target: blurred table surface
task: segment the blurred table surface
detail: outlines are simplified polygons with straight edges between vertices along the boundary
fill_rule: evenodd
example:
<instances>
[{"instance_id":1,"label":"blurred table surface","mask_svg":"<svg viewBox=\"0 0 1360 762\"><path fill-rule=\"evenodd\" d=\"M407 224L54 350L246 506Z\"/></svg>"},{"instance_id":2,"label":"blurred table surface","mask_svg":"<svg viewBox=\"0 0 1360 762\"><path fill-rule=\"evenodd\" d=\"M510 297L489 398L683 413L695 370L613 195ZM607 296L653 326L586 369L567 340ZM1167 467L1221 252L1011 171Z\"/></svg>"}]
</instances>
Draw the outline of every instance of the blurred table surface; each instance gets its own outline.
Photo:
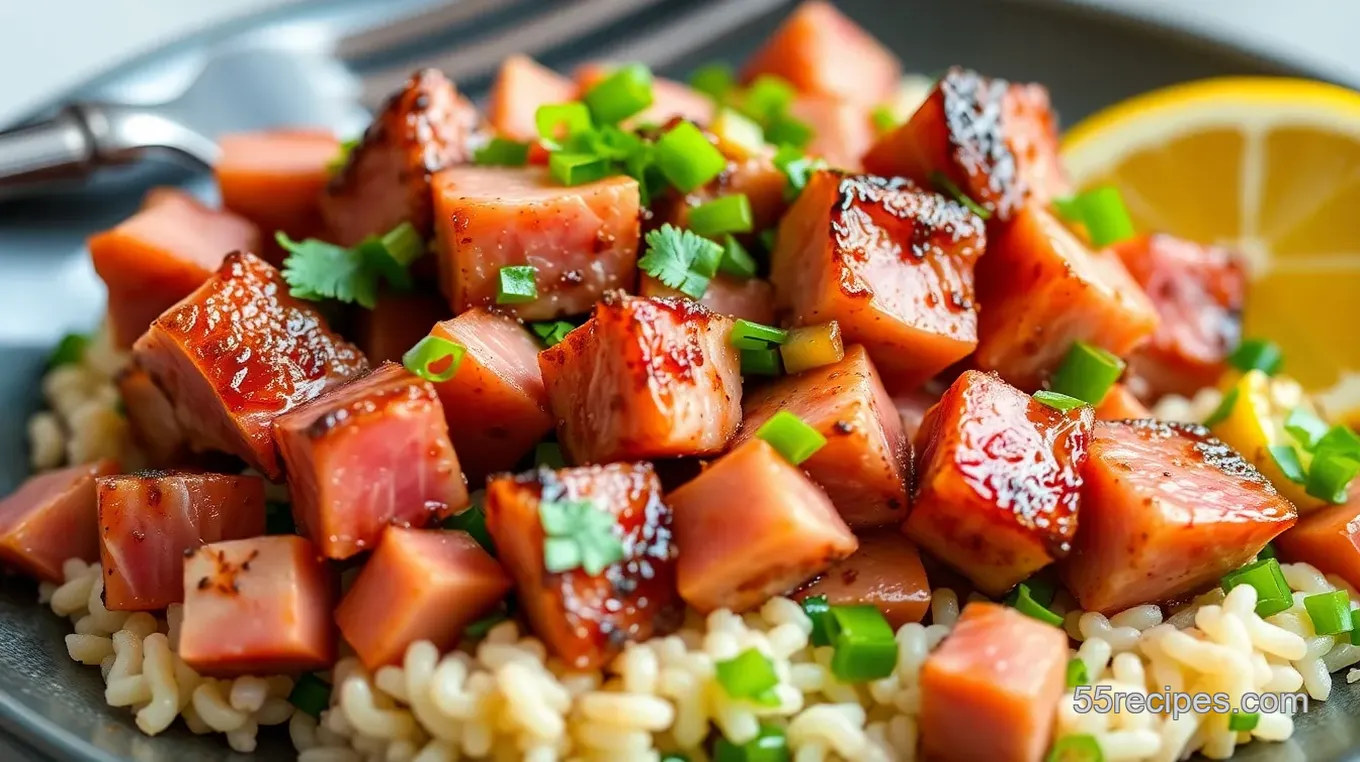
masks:
<instances>
[{"instance_id":1,"label":"blurred table surface","mask_svg":"<svg viewBox=\"0 0 1360 762\"><path fill-rule=\"evenodd\" d=\"M73 86L116 63L182 35L238 16L300 0L62 0L55 2L26 2L22 0L0 0L0 124L27 113L54 93ZM1360 2L1353 0L1070 0L1091 5L1117 7L1252 45L1261 51L1314 66L1353 83L1360 83L1360 45L1355 44L1355 30L1360 28Z\"/></svg>"}]
</instances>

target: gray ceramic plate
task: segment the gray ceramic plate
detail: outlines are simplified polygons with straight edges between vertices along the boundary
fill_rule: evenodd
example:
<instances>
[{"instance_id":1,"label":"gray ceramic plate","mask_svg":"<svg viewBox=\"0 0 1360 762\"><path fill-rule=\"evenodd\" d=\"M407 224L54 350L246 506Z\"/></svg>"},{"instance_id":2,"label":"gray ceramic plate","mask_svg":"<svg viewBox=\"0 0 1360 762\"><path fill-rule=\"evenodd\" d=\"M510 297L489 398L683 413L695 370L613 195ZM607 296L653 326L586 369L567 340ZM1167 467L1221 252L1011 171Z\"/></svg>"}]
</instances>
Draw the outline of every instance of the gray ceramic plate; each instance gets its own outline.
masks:
<instances>
[{"instance_id":1,"label":"gray ceramic plate","mask_svg":"<svg viewBox=\"0 0 1360 762\"><path fill-rule=\"evenodd\" d=\"M1004 2L1000 0L842 0L843 7L900 54L910 71L933 72L958 62L995 75L1046 82L1068 124L1107 104L1149 89L1184 80L1224 74L1302 73L1242 51L1116 16L1078 10L1056 3ZM26 475L24 419L39 403L38 382L49 347L66 331L88 329L98 322L104 296L82 246L85 236L127 214L137 203L136 193L0 207L0 394L0 494L14 488ZM53 758L104 762L249 759L230 752L219 737L195 737L178 727L153 740L136 731L127 712L105 707L98 671L71 663L62 644L69 625L36 604L33 584L9 579L0 584L0 744L0 760ZM287 29L348 27L396 5L419 5L428 0L383 3L344 0L307 4L212 31L120 67L82 89L59 97L143 95L212 45L230 37ZM1286 744L1251 744L1237 757L1244 760L1360 760L1360 706L1355 693L1342 684L1332 700L1299 718L1299 733ZM680 73L699 62L716 58L740 59L776 25L778 16L770 15L718 39L678 67ZM562 70L591 53L599 39L566 43L545 60ZM256 760L284 760L293 758L284 732L264 733ZM310 121L276 100L261 106L257 94L244 105L277 110L279 123ZM203 178L181 175L173 178L211 194ZM661 25L684 0L671 0L655 19Z\"/></svg>"}]
</instances>

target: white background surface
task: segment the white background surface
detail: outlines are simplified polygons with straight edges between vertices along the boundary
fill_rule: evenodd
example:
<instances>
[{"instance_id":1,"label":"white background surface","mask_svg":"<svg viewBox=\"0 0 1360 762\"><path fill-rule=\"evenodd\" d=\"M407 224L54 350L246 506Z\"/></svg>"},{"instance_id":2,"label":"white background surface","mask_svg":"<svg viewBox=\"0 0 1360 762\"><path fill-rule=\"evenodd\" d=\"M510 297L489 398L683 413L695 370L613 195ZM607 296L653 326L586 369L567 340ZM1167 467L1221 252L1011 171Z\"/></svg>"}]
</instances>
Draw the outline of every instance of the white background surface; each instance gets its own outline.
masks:
<instances>
[{"instance_id":1,"label":"white background surface","mask_svg":"<svg viewBox=\"0 0 1360 762\"><path fill-rule=\"evenodd\" d=\"M0 122L16 118L52 93L71 86L113 64L186 33L242 15L297 0L0 0ZM1360 0L1075 0L1096 5L1120 6L1241 40L1250 41L1282 57L1313 64L1360 83Z\"/></svg>"}]
</instances>

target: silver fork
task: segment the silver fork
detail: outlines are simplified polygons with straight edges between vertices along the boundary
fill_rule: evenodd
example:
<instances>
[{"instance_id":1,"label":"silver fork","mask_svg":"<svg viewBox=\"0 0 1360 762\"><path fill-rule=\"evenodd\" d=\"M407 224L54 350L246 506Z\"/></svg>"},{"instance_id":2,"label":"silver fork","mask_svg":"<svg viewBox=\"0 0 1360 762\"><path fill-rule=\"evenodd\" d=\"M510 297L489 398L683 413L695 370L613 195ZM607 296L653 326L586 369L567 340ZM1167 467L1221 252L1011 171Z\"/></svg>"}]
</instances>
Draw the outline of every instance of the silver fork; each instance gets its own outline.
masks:
<instances>
[{"instance_id":1,"label":"silver fork","mask_svg":"<svg viewBox=\"0 0 1360 762\"><path fill-rule=\"evenodd\" d=\"M176 99L153 105L84 102L69 104L49 120L0 134L0 201L81 187L108 175L103 170L158 158L184 164L211 166L219 155L215 137L227 132L287 125L319 124L350 132L359 130L368 116L363 108L373 109L416 68L439 67L457 82L489 78L505 57L518 52L537 57L575 39L582 39L658 9L667 0L578 0L550 3L506 28L478 36L475 27L490 14L510 11L527 0L462 0L339 39L318 51L229 42L216 50L194 81ZM638 36L632 29L620 30L619 41L593 52L600 58L640 61L656 67L669 64L715 37L781 5L789 0L707 0L684 3L686 10L665 27ZM422 40L452 33L467 37L455 50L386 66L356 78L351 71L365 59L399 51Z\"/></svg>"}]
</instances>

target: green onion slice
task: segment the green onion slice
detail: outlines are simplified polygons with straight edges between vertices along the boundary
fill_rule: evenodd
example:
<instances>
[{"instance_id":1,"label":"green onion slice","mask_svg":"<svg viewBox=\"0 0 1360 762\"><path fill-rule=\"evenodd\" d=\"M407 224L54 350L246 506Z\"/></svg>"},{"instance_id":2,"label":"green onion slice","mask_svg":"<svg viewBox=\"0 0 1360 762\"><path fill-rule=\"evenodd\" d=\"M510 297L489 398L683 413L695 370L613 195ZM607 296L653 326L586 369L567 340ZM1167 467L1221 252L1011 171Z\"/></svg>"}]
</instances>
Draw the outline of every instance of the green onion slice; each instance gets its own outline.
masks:
<instances>
[{"instance_id":1,"label":"green onion slice","mask_svg":"<svg viewBox=\"0 0 1360 762\"><path fill-rule=\"evenodd\" d=\"M1319 454L1315 456L1309 469L1306 485L1307 494L1335 504L1345 503L1348 499L1350 482L1360 473L1360 460L1333 452L1319 450Z\"/></svg>"},{"instance_id":2,"label":"green onion slice","mask_svg":"<svg viewBox=\"0 0 1360 762\"><path fill-rule=\"evenodd\" d=\"M720 102L736 87L736 78L732 67L725 64L716 63L703 66L693 72L689 79L690 86L699 91Z\"/></svg>"},{"instance_id":3,"label":"green onion slice","mask_svg":"<svg viewBox=\"0 0 1360 762\"><path fill-rule=\"evenodd\" d=\"M1279 346L1270 341L1261 339L1251 339L1241 342L1228 358L1228 363L1235 368L1245 373L1251 370L1260 370L1269 375L1274 375L1280 370L1283 364L1283 354Z\"/></svg>"},{"instance_id":4,"label":"green onion slice","mask_svg":"<svg viewBox=\"0 0 1360 762\"><path fill-rule=\"evenodd\" d=\"M747 250L732 235L726 235L723 242L723 255L718 268L719 272L743 279L749 279L756 275L758 267L757 263Z\"/></svg>"},{"instance_id":5,"label":"green onion slice","mask_svg":"<svg viewBox=\"0 0 1360 762\"><path fill-rule=\"evenodd\" d=\"M1360 645L1360 610L1352 610L1350 613L1352 625L1351 632L1349 640L1352 645Z\"/></svg>"},{"instance_id":6,"label":"green onion slice","mask_svg":"<svg viewBox=\"0 0 1360 762\"><path fill-rule=\"evenodd\" d=\"M782 114L771 119L767 122L764 132L764 139L769 143L779 146L787 146L797 149L806 149L816 135L813 128L806 122L787 114Z\"/></svg>"},{"instance_id":7,"label":"green onion slice","mask_svg":"<svg viewBox=\"0 0 1360 762\"><path fill-rule=\"evenodd\" d=\"M1230 416L1240 394L1238 387L1234 386L1223 398L1216 409L1203 422L1204 426L1212 427L1225 420Z\"/></svg>"},{"instance_id":8,"label":"green onion slice","mask_svg":"<svg viewBox=\"0 0 1360 762\"><path fill-rule=\"evenodd\" d=\"M1016 588L1013 599L1008 598L1007 603L1023 614L1050 625L1058 627L1062 626L1063 618L1047 608L1036 600L1029 585L1022 582Z\"/></svg>"},{"instance_id":9,"label":"green onion slice","mask_svg":"<svg viewBox=\"0 0 1360 762\"><path fill-rule=\"evenodd\" d=\"M1293 605L1292 591L1286 582L1279 564L1275 557L1258 560L1224 576L1221 580L1221 586L1225 593L1231 592L1234 587L1245 584L1252 586L1257 590L1258 598L1256 612L1259 616L1266 617L1287 609Z\"/></svg>"},{"instance_id":10,"label":"green onion slice","mask_svg":"<svg viewBox=\"0 0 1360 762\"><path fill-rule=\"evenodd\" d=\"M599 181L609 176L611 172L610 163L606 158L593 154L558 151L551 154L549 158L549 174L555 181L564 186L572 187Z\"/></svg>"},{"instance_id":11,"label":"green onion slice","mask_svg":"<svg viewBox=\"0 0 1360 762\"><path fill-rule=\"evenodd\" d=\"M514 167L523 166L527 163L530 144L497 137L493 139L474 153L474 162L479 165L488 166L507 166Z\"/></svg>"},{"instance_id":12,"label":"green onion slice","mask_svg":"<svg viewBox=\"0 0 1360 762\"><path fill-rule=\"evenodd\" d=\"M61 338L48 361L48 368L55 368L63 365L79 363L82 359L92 339L86 334L68 333Z\"/></svg>"},{"instance_id":13,"label":"green onion slice","mask_svg":"<svg viewBox=\"0 0 1360 762\"><path fill-rule=\"evenodd\" d=\"M496 304L518 304L532 302L538 298L538 293L535 281L536 268L532 266L505 266L500 269L498 275L498 290Z\"/></svg>"},{"instance_id":14,"label":"green onion slice","mask_svg":"<svg viewBox=\"0 0 1360 762\"><path fill-rule=\"evenodd\" d=\"M1092 245L1097 248L1103 248L1132 237L1135 233L1134 226L1118 190L1110 185L1079 194L1073 201L1078 212L1080 220L1085 226Z\"/></svg>"},{"instance_id":15,"label":"green onion slice","mask_svg":"<svg viewBox=\"0 0 1360 762\"><path fill-rule=\"evenodd\" d=\"M1034 392L1033 399L1048 407L1059 411L1066 412L1087 404L1084 400L1056 392L1045 390Z\"/></svg>"},{"instance_id":16,"label":"green onion slice","mask_svg":"<svg viewBox=\"0 0 1360 762\"><path fill-rule=\"evenodd\" d=\"M1233 710L1230 715L1228 725L1229 730L1236 732L1248 732L1254 730L1257 726L1259 722L1259 714L1254 712L1241 712Z\"/></svg>"},{"instance_id":17,"label":"green onion slice","mask_svg":"<svg viewBox=\"0 0 1360 762\"><path fill-rule=\"evenodd\" d=\"M559 148L562 142L576 135L589 131L592 126L590 111L584 103L576 102L558 104L548 104L539 107L535 114L535 123L540 139L551 148Z\"/></svg>"},{"instance_id":18,"label":"green onion slice","mask_svg":"<svg viewBox=\"0 0 1360 762\"><path fill-rule=\"evenodd\" d=\"M1333 635L1352 631L1353 627L1348 593L1344 589L1305 596L1302 602L1313 624L1315 632L1319 635Z\"/></svg>"},{"instance_id":19,"label":"green onion slice","mask_svg":"<svg viewBox=\"0 0 1360 762\"><path fill-rule=\"evenodd\" d=\"M827 619L829 635L835 650L831 662L832 673L843 682L863 682L882 678L892 674L898 660L898 647L892 628L879 610L871 605L831 606Z\"/></svg>"},{"instance_id":20,"label":"green onion slice","mask_svg":"<svg viewBox=\"0 0 1360 762\"><path fill-rule=\"evenodd\" d=\"M426 252L426 243L410 222L404 221L382 236L381 242L390 257L398 264L404 268L416 260Z\"/></svg>"},{"instance_id":21,"label":"green onion slice","mask_svg":"<svg viewBox=\"0 0 1360 762\"><path fill-rule=\"evenodd\" d=\"M1319 455L1334 453L1353 458L1360 458L1360 436L1348 427L1343 425L1337 425L1330 428L1318 441L1314 449Z\"/></svg>"},{"instance_id":22,"label":"green onion slice","mask_svg":"<svg viewBox=\"0 0 1360 762\"><path fill-rule=\"evenodd\" d=\"M442 522L441 526L446 529L464 531L474 538L482 548L492 555L496 555L496 550L486 522L485 513L478 499L468 508L460 513L448 517Z\"/></svg>"},{"instance_id":23,"label":"green onion slice","mask_svg":"<svg viewBox=\"0 0 1360 762\"><path fill-rule=\"evenodd\" d=\"M766 441L787 460L795 466L805 461L826 445L827 441L823 435L787 410L780 410L757 429L756 436Z\"/></svg>"},{"instance_id":24,"label":"green onion slice","mask_svg":"<svg viewBox=\"0 0 1360 762\"><path fill-rule=\"evenodd\" d=\"M1305 484L1307 477L1297 449L1291 445L1271 445L1268 449L1270 455L1286 478L1296 483Z\"/></svg>"},{"instance_id":25,"label":"green onion slice","mask_svg":"<svg viewBox=\"0 0 1360 762\"><path fill-rule=\"evenodd\" d=\"M715 662L714 666L716 679L730 697L740 699L747 699L763 705L777 705L779 701L773 690L778 684L779 680L771 659L754 648L749 648L732 659Z\"/></svg>"},{"instance_id":26,"label":"green onion slice","mask_svg":"<svg viewBox=\"0 0 1360 762\"><path fill-rule=\"evenodd\" d=\"M784 374L780 351L776 348L768 347L754 350L746 349L740 350L740 369L743 376L776 376Z\"/></svg>"},{"instance_id":27,"label":"green onion slice","mask_svg":"<svg viewBox=\"0 0 1360 762\"><path fill-rule=\"evenodd\" d=\"M1123 373L1125 364L1120 358L1104 349L1078 340L1073 345L1052 377L1050 385L1052 391L1096 405L1100 404L1110 389Z\"/></svg>"},{"instance_id":28,"label":"green onion slice","mask_svg":"<svg viewBox=\"0 0 1360 762\"><path fill-rule=\"evenodd\" d=\"M438 383L448 381L455 376L466 351L464 346L439 336L429 335L422 339L402 356L402 364L409 371L425 380ZM444 370L436 370L442 366Z\"/></svg>"},{"instance_id":29,"label":"green onion slice","mask_svg":"<svg viewBox=\"0 0 1360 762\"><path fill-rule=\"evenodd\" d=\"M648 67L639 63L631 63L620 67L607 77L589 89L582 98L595 122L604 125L613 125L646 109L653 104L653 75Z\"/></svg>"},{"instance_id":30,"label":"green onion slice","mask_svg":"<svg viewBox=\"0 0 1360 762\"><path fill-rule=\"evenodd\" d=\"M788 331L783 329L758 323L743 319L737 319L729 333L729 344L740 349L758 350L768 348L772 345L783 344L788 338Z\"/></svg>"},{"instance_id":31,"label":"green onion slice","mask_svg":"<svg viewBox=\"0 0 1360 762\"><path fill-rule=\"evenodd\" d=\"M1273 544L1268 542L1257 554L1257 559L1259 560L1277 558L1277 553Z\"/></svg>"},{"instance_id":32,"label":"green onion slice","mask_svg":"<svg viewBox=\"0 0 1360 762\"><path fill-rule=\"evenodd\" d=\"M938 189L966 207L984 221L990 219L992 212L966 194L961 188L948 177L941 172L937 171L931 175L931 182Z\"/></svg>"},{"instance_id":33,"label":"green onion slice","mask_svg":"<svg viewBox=\"0 0 1360 762\"><path fill-rule=\"evenodd\" d=\"M879 135L888 133L897 128L901 122L890 108L886 106L878 106L870 113L871 121Z\"/></svg>"},{"instance_id":34,"label":"green onion slice","mask_svg":"<svg viewBox=\"0 0 1360 762\"><path fill-rule=\"evenodd\" d=\"M300 711L316 717L329 706L332 686L313 673L304 673L296 681L287 700Z\"/></svg>"},{"instance_id":35,"label":"green onion slice","mask_svg":"<svg viewBox=\"0 0 1360 762\"><path fill-rule=\"evenodd\" d=\"M1054 742L1045 761L1047 762L1104 762L1103 753L1096 738L1089 734L1074 734L1061 737Z\"/></svg>"},{"instance_id":36,"label":"green onion slice","mask_svg":"<svg viewBox=\"0 0 1360 762\"><path fill-rule=\"evenodd\" d=\"M1284 421L1284 428L1305 451L1313 451L1329 431L1328 425L1305 407L1301 406L1292 409Z\"/></svg>"},{"instance_id":37,"label":"green onion slice","mask_svg":"<svg viewBox=\"0 0 1360 762\"><path fill-rule=\"evenodd\" d=\"M827 620L830 608L827 596L822 595L808 597L802 601L802 608L812 623L812 631L810 637L810 641L813 646L824 646L831 645L831 637Z\"/></svg>"},{"instance_id":38,"label":"green onion slice","mask_svg":"<svg viewBox=\"0 0 1360 762\"><path fill-rule=\"evenodd\" d=\"M561 342L576 326L568 321L559 320L557 321L538 322L530 324L531 329L547 347L551 347Z\"/></svg>"},{"instance_id":39,"label":"green onion slice","mask_svg":"<svg viewBox=\"0 0 1360 762\"><path fill-rule=\"evenodd\" d=\"M750 203L746 193L724 196L690 209L688 215L688 228L697 234L712 238L731 233L745 233L753 230L753 215Z\"/></svg>"},{"instance_id":40,"label":"green onion slice","mask_svg":"<svg viewBox=\"0 0 1360 762\"><path fill-rule=\"evenodd\" d=\"M535 449L535 466L556 469L564 468L566 464L560 445L555 442L540 442Z\"/></svg>"},{"instance_id":41,"label":"green onion slice","mask_svg":"<svg viewBox=\"0 0 1360 762\"><path fill-rule=\"evenodd\" d=\"M781 728L770 725L761 725L758 735L752 740L740 745L735 744L720 735L714 743L712 761L717 762L788 762L791 757L785 732Z\"/></svg>"},{"instance_id":42,"label":"green onion slice","mask_svg":"<svg viewBox=\"0 0 1360 762\"><path fill-rule=\"evenodd\" d=\"M683 193L689 193L718 176L727 167L727 160L700 130L691 122L682 122L672 128L657 140L654 147L654 158L656 165L670 183Z\"/></svg>"},{"instance_id":43,"label":"green onion slice","mask_svg":"<svg viewBox=\"0 0 1360 762\"><path fill-rule=\"evenodd\" d=\"M787 81L777 76L765 74L757 77L740 96L738 105L740 110L758 122L765 124L785 114L796 96L796 89Z\"/></svg>"},{"instance_id":44,"label":"green onion slice","mask_svg":"<svg viewBox=\"0 0 1360 762\"><path fill-rule=\"evenodd\" d=\"M1066 669L1066 688L1071 689L1080 685L1087 685L1091 683L1088 669L1084 661L1079 658L1073 658L1069 660Z\"/></svg>"}]
</instances>

